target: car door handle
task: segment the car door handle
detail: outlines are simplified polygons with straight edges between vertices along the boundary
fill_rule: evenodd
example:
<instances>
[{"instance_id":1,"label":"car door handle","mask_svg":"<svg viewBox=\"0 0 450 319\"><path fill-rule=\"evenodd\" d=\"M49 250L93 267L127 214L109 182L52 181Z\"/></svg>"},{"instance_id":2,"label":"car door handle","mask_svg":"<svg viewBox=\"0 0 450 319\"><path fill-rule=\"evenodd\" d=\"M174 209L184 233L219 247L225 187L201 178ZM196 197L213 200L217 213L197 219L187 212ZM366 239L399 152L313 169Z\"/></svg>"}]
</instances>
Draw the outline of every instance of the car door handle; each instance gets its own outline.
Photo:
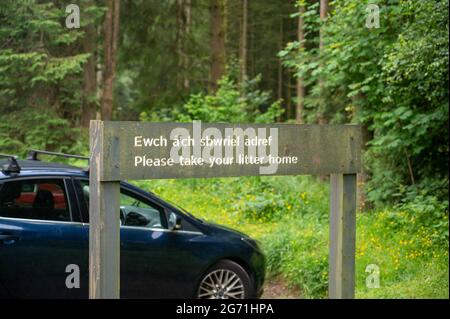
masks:
<instances>
[{"instance_id":1,"label":"car door handle","mask_svg":"<svg viewBox=\"0 0 450 319\"><path fill-rule=\"evenodd\" d=\"M10 244L15 243L19 238L19 237L14 235L10 235L0 234L0 242Z\"/></svg>"}]
</instances>

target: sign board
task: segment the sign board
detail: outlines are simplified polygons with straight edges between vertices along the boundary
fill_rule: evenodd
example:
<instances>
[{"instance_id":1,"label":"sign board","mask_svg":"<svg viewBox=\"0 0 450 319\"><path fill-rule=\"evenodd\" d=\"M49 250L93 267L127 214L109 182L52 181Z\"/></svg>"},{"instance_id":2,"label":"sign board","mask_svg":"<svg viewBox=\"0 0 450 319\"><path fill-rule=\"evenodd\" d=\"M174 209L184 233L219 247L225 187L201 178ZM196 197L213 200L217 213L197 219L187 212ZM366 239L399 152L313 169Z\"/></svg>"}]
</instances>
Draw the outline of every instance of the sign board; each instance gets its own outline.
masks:
<instances>
[{"instance_id":1,"label":"sign board","mask_svg":"<svg viewBox=\"0 0 450 319\"><path fill-rule=\"evenodd\" d=\"M90 298L120 298L120 233L119 210L120 180L131 179L194 178L264 175L268 176L309 174L330 175L330 243L329 298L354 298L354 267L356 199L356 175L361 169L361 127L357 125L307 125L285 124L234 124L222 123L214 124L197 122L189 123L107 122L91 120L90 133L90 251L89 264L90 274Z\"/></svg>"},{"instance_id":2,"label":"sign board","mask_svg":"<svg viewBox=\"0 0 450 319\"><path fill-rule=\"evenodd\" d=\"M108 122L100 122L103 138L100 152L103 163L111 163L103 167L100 177L102 181L114 181L127 179L195 178L263 175L330 174L334 173L355 174L361 169L361 160L359 152L361 146L361 128L357 125L305 125L283 124L210 124L198 122L190 123L109 122Z\"/></svg>"}]
</instances>

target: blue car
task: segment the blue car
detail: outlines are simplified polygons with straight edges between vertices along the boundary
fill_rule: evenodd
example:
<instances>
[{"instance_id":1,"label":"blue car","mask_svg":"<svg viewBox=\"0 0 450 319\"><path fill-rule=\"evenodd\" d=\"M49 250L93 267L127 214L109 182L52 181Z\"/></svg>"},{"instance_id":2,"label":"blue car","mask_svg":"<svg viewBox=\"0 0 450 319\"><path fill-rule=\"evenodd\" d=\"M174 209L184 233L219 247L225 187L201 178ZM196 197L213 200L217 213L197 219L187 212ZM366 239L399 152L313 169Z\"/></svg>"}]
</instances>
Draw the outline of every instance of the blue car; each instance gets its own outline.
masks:
<instances>
[{"instance_id":1,"label":"blue car","mask_svg":"<svg viewBox=\"0 0 450 319\"><path fill-rule=\"evenodd\" d=\"M180 208L161 199L154 194L121 181L120 216L121 259L120 290L121 298L198 298L225 299L258 298L262 293L265 274L265 258L257 243L244 234L197 218ZM61 163L51 163L38 160L38 151L33 151L27 160L18 160L12 156L4 156L0 160L0 298L88 298L89 196L89 171Z\"/></svg>"}]
</instances>

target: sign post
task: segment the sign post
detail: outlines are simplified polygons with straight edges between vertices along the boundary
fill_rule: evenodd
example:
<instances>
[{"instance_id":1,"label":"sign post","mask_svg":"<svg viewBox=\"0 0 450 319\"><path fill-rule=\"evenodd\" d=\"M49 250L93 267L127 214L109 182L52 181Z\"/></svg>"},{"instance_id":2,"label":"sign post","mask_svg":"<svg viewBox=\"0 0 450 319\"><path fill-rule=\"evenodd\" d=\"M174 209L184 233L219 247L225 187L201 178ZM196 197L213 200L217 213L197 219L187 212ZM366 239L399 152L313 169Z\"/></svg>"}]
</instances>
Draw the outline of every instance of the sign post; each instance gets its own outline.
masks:
<instances>
[{"instance_id":1,"label":"sign post","mask_svg":"<svg viewBox=\"0 0 450 319\"><path fill-rule=\"evenodd\" d=\"M284 124L213 124L196 122L190 123L163 123L90 121L90 205L89 284L90 298L120 298L120 225L119 212L120 180L129 179L194 178L264 175L268 176L309 174L330 175L331 188L330 197L330 239L329 298L354 298L354 260L356 225L356 174L361 170L361 127L357 125L306 125Z\"/></svg>"},{"instance_id":2,"label":"sign post","mask_svg":"<svg viewBox=\"0 0 450 319\"><path fill-rule=\"evenodd\" d=\"M90 163L89 186L90 190L89 209L90 222L89 235L89 297L92 299L116 299L120 298L120 215L119 211L120 205L120 181L102 181L102 173L105 165L111 165L104 160L103 154L104 143L109 142L104 137L104 131L103 122L99 121L91 121L90 126Z\"/></svg>"},{"instance_id":3,"label":"sign post","mask_svg":"<svg viewBox=\"0 0 450 319\"><path fill-rule=\"evenodd\" d=\"M330 179L330 189L329 254L329 298L336 299L350 299L354 298L355 250L356 224L356 174L331 174Z\"/></svg>"}]
</instances>

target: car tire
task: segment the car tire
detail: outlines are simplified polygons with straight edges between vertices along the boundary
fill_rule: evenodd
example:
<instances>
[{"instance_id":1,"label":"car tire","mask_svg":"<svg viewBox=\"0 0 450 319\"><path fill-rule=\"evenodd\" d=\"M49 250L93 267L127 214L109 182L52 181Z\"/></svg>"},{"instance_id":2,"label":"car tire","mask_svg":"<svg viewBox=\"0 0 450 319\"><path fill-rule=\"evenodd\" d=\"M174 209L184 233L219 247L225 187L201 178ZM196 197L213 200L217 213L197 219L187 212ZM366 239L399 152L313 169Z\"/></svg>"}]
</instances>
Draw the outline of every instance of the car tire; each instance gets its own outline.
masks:
<instances>
[{"instance_id":1,"label":"car tire","mask_svg":"<svg viewBox=\"0 0 450 319\"><path fill-rule=\"evenodd\" d=\"M244 299L251 298L253 291L252 283L249 275L243 267L236 263L230 260L223 260L210 267L202 277L198 286L196 297L200 299Z\"/></svg>"}]
</instances>

